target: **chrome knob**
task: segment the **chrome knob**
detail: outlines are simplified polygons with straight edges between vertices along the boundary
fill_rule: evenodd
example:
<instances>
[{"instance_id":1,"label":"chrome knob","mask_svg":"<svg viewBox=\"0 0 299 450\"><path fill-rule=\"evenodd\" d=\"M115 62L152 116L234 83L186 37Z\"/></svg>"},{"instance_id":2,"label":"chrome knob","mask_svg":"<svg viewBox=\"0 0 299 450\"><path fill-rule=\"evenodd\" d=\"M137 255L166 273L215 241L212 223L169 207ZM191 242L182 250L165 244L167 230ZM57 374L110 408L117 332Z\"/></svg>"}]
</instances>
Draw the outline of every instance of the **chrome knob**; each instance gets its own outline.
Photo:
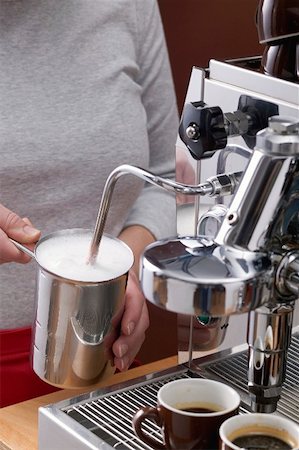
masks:
<instances>
[{"instance_id":1,"label":"chrome knob","mask_svg":"<svg viewBox=\"0 0 299 450\"><path fill-rule=\"evenodd\" d=\"M269 118L269 128L275 132L275 133L284 135L291 134L299 134L299 122L297 118L291 117L278 116L274 116Z\"/></svg>"},{"instance_id":2,"label":"chrome knob","mask_svg":"<svg viewBox=\"0 0 299 450\"><path fill-rule=\"evenodd\" d=\"M197 124L193 123L194 124L191 124L187 127L186 132L187 137L190 139L196 140L197 139L200 137L200 133L199 128Z\"/></svg>"}]
</instances>

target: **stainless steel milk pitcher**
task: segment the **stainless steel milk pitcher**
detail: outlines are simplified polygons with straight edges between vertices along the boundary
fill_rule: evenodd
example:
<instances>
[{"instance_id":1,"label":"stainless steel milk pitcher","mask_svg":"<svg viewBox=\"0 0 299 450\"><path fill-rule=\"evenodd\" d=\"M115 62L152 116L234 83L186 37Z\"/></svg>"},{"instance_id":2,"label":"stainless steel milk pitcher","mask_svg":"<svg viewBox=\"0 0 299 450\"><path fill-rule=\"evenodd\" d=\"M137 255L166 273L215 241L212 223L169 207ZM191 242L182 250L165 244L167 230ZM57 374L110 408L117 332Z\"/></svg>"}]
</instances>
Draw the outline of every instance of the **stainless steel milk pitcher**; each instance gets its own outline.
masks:
<instances>
[{"instance_id":1,"label":"stainless steel milk pitcher","mask_svg":"<svg viewBox=\"0 0 299 450\"><path fill-rule=\"evenodd\" d=\"M109 334L117 325L121 318L128 273L133 263L133 255L129 247L118 239L109 236L114 245L120 246L127 255L126 262L126 270L121 275L107 281L93 282L78 281L62 277L45 268L39 261L39 248L47 240L67 235L75 238L88 235L92 239L92 231L88 230L74 229L56 232L43 237L36 245L34 253L26 252L34 257L38 265L36 288L36 312L33 330L32 357L33 369L39 377L48 383L63 388L78 388L95 384L113 373L114 369L110 362L106 346Z\"/></svg>"}]
</instances>

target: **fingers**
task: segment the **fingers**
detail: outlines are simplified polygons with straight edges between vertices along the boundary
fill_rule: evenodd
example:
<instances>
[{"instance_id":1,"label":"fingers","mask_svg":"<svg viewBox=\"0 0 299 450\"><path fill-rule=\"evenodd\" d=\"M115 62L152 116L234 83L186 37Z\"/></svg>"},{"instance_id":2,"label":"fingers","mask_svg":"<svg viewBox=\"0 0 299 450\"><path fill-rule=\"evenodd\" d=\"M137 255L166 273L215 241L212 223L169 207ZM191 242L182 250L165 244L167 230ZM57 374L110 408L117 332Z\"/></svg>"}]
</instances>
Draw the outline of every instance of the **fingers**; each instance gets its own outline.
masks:
<instances>
[{"instance_id":1,"label":"fingers","mask_svg":"<svg viewBox=\"0 0 299 450\"><path fill-rule=\"evenodd\" d=\"M2 205L0 205L0 227L6 234L8 236L24 244L36 242L40 236L40 231L34 228L28 218L23 219L20 218L17 214L11 211Z\"/></svg>"},{"instance_id":2,"label":"fingers","mask_svg":"<svg viewBox=\"0 0 299 450\"><path fill-rule=\"evenodd\" d=\"M141 291L138 278L134 271L130 271L128 281L126 292L125 310L122 319L121 328L121 332L125 335L129 336L133 333L136 326L142 315L143 310L143 306L145 303L145 299Z\"/></svg>"},{"instance_id":3,"label":"fingers","mask_svg":"<svg viewBox=\"0 0 299 450\"><path fill-rule=\"evenodd\" d=\"M141 316L135 328L133 333L129 336L121 335L118 339L113 345L112 349L115 356L114 359L114 365L121 371L127 370L133 362L135 357L140 349L145 339L145 332L148 327L148 313L147 308L145 302L142 311Z\"/></svg>"},{"instance_id":4,"label":"fingers","mask_svg":"<svg viewBox=\"0 0 299 450\"><path fill-rule=\"evenodd\" d=\"M114 342L112 348L114 355L114 363L117 368L122 371L127 369L130 366L144 341L145 337L145 332L149 325L149 321L148 312L145 299L140 289L137 277L133 271L130 272L126 294L125 301L125 308L121 325L121 334L118 339Z\"/></svg>"},{"instance_id":5,"label":"fingers","mask_svg":"<svg viewBox=\"0 0 299 450\"><path fill-rule=\"evenodd\" d=\"M25 263L30 261L30 257L19 250L15 246L8 238L11 238L24 244L29 244L28 246L30 249L30 244L34 244L40 237L40 231L33 227L29 219L22 219L16 214L0 204L0 263L10 262L15 261L13 262Z\"/></svg>"},{"instance_id":6,"label":"fingers","mask_svg":"<svg viewBox=\"0 0 299 450\"><path fill-rule=\"evenodd\" d=\"M17 262L23 264L27 263L31 260L30 256L27 255L16 247L8 238L6 234L0 228L0 264L11 262Z\"/></svg>"}]
</instances>

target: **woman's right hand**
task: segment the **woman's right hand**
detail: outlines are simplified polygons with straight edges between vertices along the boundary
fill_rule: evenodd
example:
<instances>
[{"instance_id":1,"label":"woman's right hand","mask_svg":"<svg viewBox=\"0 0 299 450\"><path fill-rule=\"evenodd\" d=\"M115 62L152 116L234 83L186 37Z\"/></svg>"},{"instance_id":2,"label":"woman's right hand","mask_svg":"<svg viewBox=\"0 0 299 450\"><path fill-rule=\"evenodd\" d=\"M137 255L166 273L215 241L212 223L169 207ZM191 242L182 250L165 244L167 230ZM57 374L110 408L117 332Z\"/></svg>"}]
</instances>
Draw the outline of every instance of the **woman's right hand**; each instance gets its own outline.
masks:
<instances>
[{"instance_id":1,"label":"woman's right hand","mask_svg":"<svg viewBox=\"0 0 299 450\"><path fill-rule=\"evenodd\" d=\"M0 204L0 264L10 262L26 263L30 261L30 257L21 251L17 249L15 245L8 239L9 237L27 246L28 248L33 249L35 244L40 237L40 231L34 228L28 218L22 219L15 213Z\"/></svg>"}]
</instances>

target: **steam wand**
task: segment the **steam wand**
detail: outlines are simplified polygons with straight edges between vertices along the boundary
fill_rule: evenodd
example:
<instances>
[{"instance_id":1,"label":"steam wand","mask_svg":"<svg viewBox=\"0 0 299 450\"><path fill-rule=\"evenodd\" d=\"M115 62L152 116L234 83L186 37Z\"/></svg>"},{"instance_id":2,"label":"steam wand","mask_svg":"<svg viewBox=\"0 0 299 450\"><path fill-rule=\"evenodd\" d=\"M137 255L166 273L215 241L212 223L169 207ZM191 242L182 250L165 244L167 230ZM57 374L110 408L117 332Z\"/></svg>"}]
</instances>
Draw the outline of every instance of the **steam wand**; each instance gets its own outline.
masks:
<instances>
[{"instance_id":1,"label":"steam wand","mask_svg":"<svg viewBox=\"0 0 299 450\"><path fill-rule=\"evenodd\" d=\"M209 178L206 182L196 185L190 185L181 183L155 175L141 168L125 164L117 167L111 172L106 181L104 188L91 244L88 260L88 264L94 264L97 257L98 252L106 221L111 202L114 189L116 183L119 178L124 175L129 174L133 175L149 183L167 190L169 192L187 195L208 195L212 197L220 195L231 195L235 191L243 172L239 172L228 174L220 174Z\"/></svg>"}]
</instances>

